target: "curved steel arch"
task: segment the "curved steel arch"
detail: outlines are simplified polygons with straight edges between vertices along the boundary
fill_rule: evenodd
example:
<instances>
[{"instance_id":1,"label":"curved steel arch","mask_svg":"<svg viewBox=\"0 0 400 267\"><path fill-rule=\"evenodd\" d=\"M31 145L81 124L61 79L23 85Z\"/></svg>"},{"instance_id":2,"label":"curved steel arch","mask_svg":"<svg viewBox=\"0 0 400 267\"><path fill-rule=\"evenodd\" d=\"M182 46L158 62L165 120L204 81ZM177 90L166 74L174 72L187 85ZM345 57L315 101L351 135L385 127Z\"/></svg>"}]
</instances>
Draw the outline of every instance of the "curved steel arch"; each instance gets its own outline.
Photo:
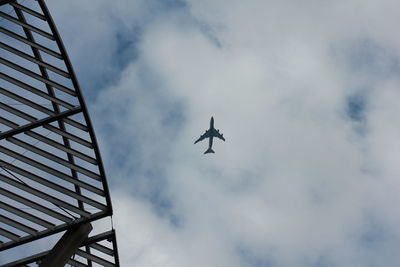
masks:
<instances>
[{"instance_id":1,"label":"curved steel arch","mask_svg":"<svg viewBox=\"0 0 400 267\"><path fill-rule=\"evenodd\" d=\"M112 215L112 209L109 190L96 138L80 88L62 41L48 10L43 0L30 0L20 1L0 0L0 7L0 185L0 251L4 251L69 230ZM114 230L104 234L90 237L82 243L83 249L77 249L73 255L80 255L80 261L71 258L69 264L76 266L90 266L95 263L105 266L119 266ZM51 250L19 259L4 266L29 266L33 263L39 264ZM98 253L107 255L107 260L100 257Z\"/></svg>"}]
</instances>

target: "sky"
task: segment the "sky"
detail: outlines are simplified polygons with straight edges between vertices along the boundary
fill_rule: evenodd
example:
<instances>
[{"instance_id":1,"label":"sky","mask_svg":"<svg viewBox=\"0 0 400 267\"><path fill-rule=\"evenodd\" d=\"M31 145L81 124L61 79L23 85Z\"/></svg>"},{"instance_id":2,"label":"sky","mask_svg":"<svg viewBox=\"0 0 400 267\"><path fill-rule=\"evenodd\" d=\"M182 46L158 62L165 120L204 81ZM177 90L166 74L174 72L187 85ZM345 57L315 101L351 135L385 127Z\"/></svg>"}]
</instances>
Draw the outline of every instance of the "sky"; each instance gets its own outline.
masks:
<instances>
[{"instance_id":1,"label":"sky","mask_svg":"<svg viewBox=\"0 0 400 267\"><path fill-rule=\"evenodd\" d=\"M398 33L400 2L392 0L301 0L252 0L246 1L230 0L122 0L112 1L52 0L47 3L70 57L87 103L100 147L111 191L121 266L149 267L154 266L177 267L196 266L237 267L349 267L399 266L400 216L397 205L400 201L400 140L400 104L400 37ZM216 140L213 147L216 153L204 155L208 142L192 143L208 128L211 115L215 120L215 127L223 133L227 141Z\"/></svg>"}]
</instances>

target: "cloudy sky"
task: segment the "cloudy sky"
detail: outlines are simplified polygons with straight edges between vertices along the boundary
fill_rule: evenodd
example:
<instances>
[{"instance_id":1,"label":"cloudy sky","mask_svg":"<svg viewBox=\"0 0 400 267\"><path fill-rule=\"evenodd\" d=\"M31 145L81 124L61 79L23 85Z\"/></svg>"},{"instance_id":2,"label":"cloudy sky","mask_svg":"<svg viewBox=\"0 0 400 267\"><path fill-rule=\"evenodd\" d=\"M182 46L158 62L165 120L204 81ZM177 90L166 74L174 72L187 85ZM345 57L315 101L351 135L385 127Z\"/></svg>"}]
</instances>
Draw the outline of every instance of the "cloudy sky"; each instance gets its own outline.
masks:
<instances>
[{"instance_id":1,"label":"cloudy sky","mask_svg":"<svg viewBox=\"0 0 400 267\"><path fill-rule=\"evenodd\" d=\"M125 0L111 1L53 0L47 2L70 56L86 99L100 145L111 191L122 266L149 267L157 266L172 267L349 267L398 266L400 259L400 215L398 207L400 200L400 119L400 37L398 33L400 2L393 0L301 0L248 0ZM208 126L211 115L215 117L215 126L225 135L226 143L216 139L214 146L215 154L203 154L207 147L206 141L192 145Z\"/></svg>"}]
</instances>

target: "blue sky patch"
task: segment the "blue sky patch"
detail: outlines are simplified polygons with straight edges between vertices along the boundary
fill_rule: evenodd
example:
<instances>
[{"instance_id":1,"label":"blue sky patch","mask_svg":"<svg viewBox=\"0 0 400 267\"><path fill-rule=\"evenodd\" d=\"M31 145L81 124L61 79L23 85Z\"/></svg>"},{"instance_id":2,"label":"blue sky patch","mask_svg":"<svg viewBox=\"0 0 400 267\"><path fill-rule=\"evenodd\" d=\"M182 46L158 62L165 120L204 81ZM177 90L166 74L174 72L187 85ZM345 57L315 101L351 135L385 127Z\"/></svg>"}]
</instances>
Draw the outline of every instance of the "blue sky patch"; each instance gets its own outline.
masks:
<instances>
[{"instance_id":1,"label":"blue sky patch","mask_svg":"<svg viewBox=\"0 0 400 267\"><path fill-rule=\"evenodd\" d=\"M357 94L352 96L348 97L347 102L346 112L349 118L353 120L353 121L360 122L365 120L365 116L366 102L365 96L360 94Z\"/></svg>"},{"instance_id":2,"label":"blue sky patch","mask_svg":"<svg viewBox=\"0 0 400 267\"><path fill-rule=\"evenodd\" d=\"M137 59L138 55L138 51L137 50L136 45L140 38L141 33L140 29L137 28L132 31L128 33L120 32L116 32L116 56L114 59L116 64L120 70L124 69L129 63Z\"/></svg>"},{"instance_id":3,"label":"blue sky patch","mask_svg":"<svg viewBox=\"0 0 400 267\"><path fill-rule=\"evenodd\" d=\"M240 258L246 265L246 266L253 267L272 267L276 266L271 258L267 256L267 253L261 256L262 255L257 255L250 249L243 245L239 245L237 249L238 254Z\"/></svg>"},{"instance_id":4,"label":"blue sky patch","mask_svg":"<svg viewBox=\"0 0 400 267\"><path fill-rule=\"evenodd\" d=\"M356 73L364 73L370 75L376 76L378 75L382 78L390 77L394 75L400 75L400 62L399 55L394 51L388 48L386 48L382 45L371 39L365 39L354 43L351 47L349 51L348 58L351 69L353 71Z\"/></svg>"},{"instance_id":5,"label":"blue sky patch","mask_svg":"<svg viewBox=\"0 0 400 267\"><path fill-rule=\"evenodd\" d=\"M378 248L390 235L388 231L386 230L385 229L383 223L381 222L376 218L371 218L372 217L366 219L366 227L365 231L361 235L359 240L362 246L371 248L372 249Z\"/></svg>"},{"instance_id":6,"label":"blue sky patch","mask_svg":"<svg viewBox=\"0 0 400 267\"><path fill-rule=\"evenodd\" d=\"M111 22L117 25L115 33L109 33L109 37L113 39L109 58L101 68L97 67L94 69L99 69L98 71L86 70L84 69L80 70L78 66L74 66L80 73L90 73L90 75L78 75L81 86L86 92L85 97L88 102L93 102L99 90L106 88L120 79L120 75L127 65L135 61L139 56L137 45L140 42L142 34L146 26L151 22L163 16L165 16L177 10L183 10L188 7L186 1L178 0L155 0L146 2L147 16L142 20L137 22L133 25L125 25L120 21L118 17L110 17ZM88 63L84 68L87 68L91 66L96 66L98 58L94 57L87 57Z\"/></svg>"}]
</instances>

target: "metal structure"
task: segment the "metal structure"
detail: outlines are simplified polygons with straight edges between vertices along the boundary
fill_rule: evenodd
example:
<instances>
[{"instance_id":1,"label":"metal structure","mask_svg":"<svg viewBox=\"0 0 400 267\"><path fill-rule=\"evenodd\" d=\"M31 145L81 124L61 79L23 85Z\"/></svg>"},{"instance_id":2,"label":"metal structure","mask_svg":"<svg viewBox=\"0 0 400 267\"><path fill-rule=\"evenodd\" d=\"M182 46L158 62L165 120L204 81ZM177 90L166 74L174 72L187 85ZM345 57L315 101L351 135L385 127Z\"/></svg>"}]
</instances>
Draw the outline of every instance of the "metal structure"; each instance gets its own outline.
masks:
<instances>
[{"instance_id":1,"label":"metal structure","mask_svg":"<svg viewBox=\"0 0 400 267\"><path fill-rule=\"evenodd\" d=\"M112 210L109 191L98 147L87 109L70 61L44 0L0 0L0 172L0 254L0 266L119 266L115 234L114 230L89 236L93 222L111 216ZM23 246L26 255L19 255L10 262L2 262L4 255ZM40 247L49 246L48 250L37 253L29 252L40 242ZM59 239L56 245L50 245L53 239Z\"/></svg>"}]
</instances>

